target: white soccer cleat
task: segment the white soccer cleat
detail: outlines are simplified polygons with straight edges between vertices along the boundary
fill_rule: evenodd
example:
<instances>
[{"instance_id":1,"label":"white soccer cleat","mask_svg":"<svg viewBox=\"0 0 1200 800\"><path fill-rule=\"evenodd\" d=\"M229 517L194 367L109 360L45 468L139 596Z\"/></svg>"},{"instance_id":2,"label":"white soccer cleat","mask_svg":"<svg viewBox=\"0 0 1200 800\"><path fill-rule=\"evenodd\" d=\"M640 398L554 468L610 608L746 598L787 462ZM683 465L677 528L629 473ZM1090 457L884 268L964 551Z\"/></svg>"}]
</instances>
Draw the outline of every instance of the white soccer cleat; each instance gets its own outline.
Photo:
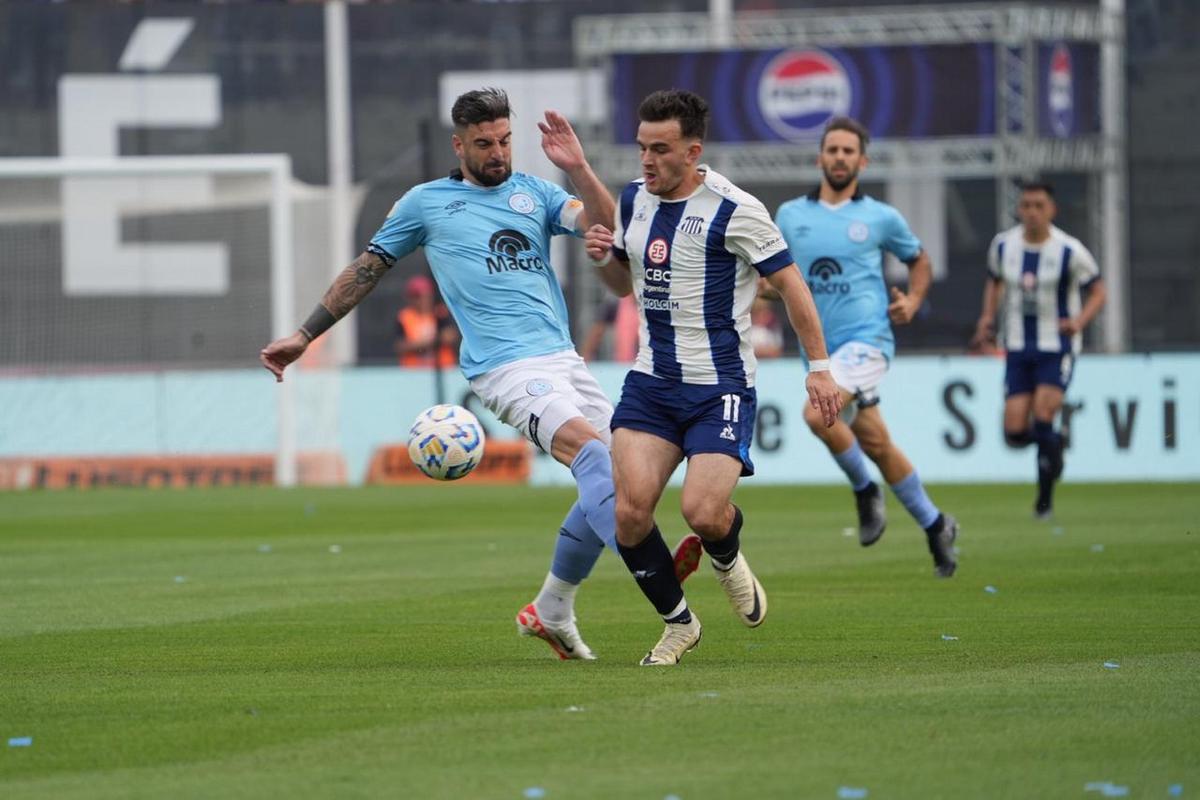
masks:
<instances>
[{"instance_id":1,"label":"white soccer cleat","mask_svg":"<svg viewBox=\"0 0 1200 800\"><path fill-rule=\"evenodd\" d=\"M516 625L520 636L536 637L546 642L561 660L595 660L596 656L583 641L578 631L574 618L565 624L553 624L545 622L541 619L534 604L530 602L516 616Z\"/></svg>"},{"instance_id":2,"label":"white soccer cleat","mask_svg":"<svg viewBox=\"0 0 1200 800\"><path fill-rule=\"evenodd\" d=\"M714 563L713 568L719 582L726 594L736 615L747 627L756 627L764 621L767 610L767 598L762 586L752 572L744 556L739 552L732 566L726 570L721 569Z\"/></svg>"},{"instance_id":3,"label":"white soccer cleat","mask_svg":"<svg viewBox=\"0 0 1200 800\"><path fill-rule=\"evenodd\" d=\"M668 666L677 664L685 654L696 648L701 638L702 628L697 617L693 614L690 621L685 623L666 623L664 632L658 643L646 655L640 662L640 666Z\"/></svg>"}]
</instances>

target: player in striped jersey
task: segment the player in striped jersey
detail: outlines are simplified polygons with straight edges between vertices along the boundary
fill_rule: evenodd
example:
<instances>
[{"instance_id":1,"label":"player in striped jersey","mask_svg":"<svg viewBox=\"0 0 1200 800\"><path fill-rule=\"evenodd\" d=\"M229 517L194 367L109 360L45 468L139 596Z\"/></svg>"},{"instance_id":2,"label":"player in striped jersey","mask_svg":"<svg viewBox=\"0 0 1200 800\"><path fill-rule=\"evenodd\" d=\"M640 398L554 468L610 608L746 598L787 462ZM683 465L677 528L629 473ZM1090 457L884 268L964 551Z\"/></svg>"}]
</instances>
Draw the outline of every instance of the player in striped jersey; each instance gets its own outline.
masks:
<instances>
[{"instance_id":1,"label":"player in striped jersey","mask_svg":"<svg viewBox=\"0 0 1200 800\"><path fill-rule=\"evenodd\" d=\"M286 367L302 355L311 342L360 303L396 261L421 247L463 338L461 368L473 391L487 408L573 472L580 496L561 524L550 569L538 595L515 615L518 633L543 639L561 659L591 659L595 657L579 633L574 614L574 595L606 546L616 550L614 501L608 440L611 403L573 348L563 292L548 259L552 235L579 235L593 222L614 218L614 200L592 170L567 119L549 110L540 126L544 154L569 176L581 195L577 199L556 185L512 170L510 108L506 93L496 89L481 89L461 94L452 107L453 145L460 165L450 176L414 186L395 205L362 254L338 276L308 320L295 334L270 343L259 355L264 365L281 381ZM681 575L694 567L694 561L681 561Z\"/></svg>"},{"instance_id":2,"label":"player in striped jersey","mask_svg":"<svg viewBox=\"0 0 1200 800\"><path fill-rule=\"evenodd\" d=\"M1022 188L1017 211L1021 224L996 235L987 253L989 275L973 343L980 343L993 337L998 310L1002 310L1002 336L1007 353L1005 384L1004 438L1011 447L1037 446L1038 492L1033 513L1041 520L1051 517L1053 485L1063 470L1062 436L1053 428L1081 346L1082 332L1103 307L1107 294L1094 257L1080 241L1051 224L1056 213L1053 187L1047 183L1026 183ZM1081 298L1081 290L1087 293L1086 303Z\"/></svg>"},{"instance_id":3,"label":"player in striped jersey","mask_svg":"<svg viewBox=\"0 0 1200 800\"><path fill-rule=\"evenodd\" d=\"M614 231L594 225L586 236L589 254L599 263L610 286L613 271L624 271L640 310L640 347L612 420L618 550L666 625L662 638L640 663L647 666L676 664L700 639L700 622L689 609L665 542L654 520L655 507L668 480L683 458L688 460L681 501L683 517L700 540L740 621L753 628L766 618L767 597L738 547L744 514L729 501L740 476L754 474L749 451L755 415L755 358L749 336L751 308L760 274L782 294L790 318L811 361L807 387L811 403L831 425L840 407L813 299L793 262L781 235L762 203L700 162L708 116L708 103L688 91L653 92L639 107L638 142L644 176L621 192Z\"/></svg>"}]
</instances>

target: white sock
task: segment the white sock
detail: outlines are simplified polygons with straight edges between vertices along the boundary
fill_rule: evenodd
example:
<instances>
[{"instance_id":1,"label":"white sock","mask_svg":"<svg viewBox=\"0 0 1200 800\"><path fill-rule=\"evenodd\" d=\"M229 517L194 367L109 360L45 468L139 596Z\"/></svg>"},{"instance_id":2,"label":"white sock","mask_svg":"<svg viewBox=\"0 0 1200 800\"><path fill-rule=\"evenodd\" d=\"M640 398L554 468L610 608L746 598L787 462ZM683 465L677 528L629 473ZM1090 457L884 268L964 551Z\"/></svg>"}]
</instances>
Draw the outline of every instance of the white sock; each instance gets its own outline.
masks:
<instances>
[{"instance_id":1,"label":"white sock","mask_svg":"<svg viewBox=\"0 0 1200 800\"><path fill-rule=\"evenodd\" d=\"M686 598L683 598L675 608L669 613L663 616L663 620L670 620L680 615L688 608Z\"/></svg>"},{"instance_id":2,"label":"white sock","mask_svg":"<svg viewBox=\"0 0 1200 800\"><path fill-rule=\"evenodd\" d=\"M728 572L736 563L737 559L737 555L735 555L734 559L727 563L710 557L712 564L719 570L723 572Z\"/></svg>"},{"instance_id":3,"label":"white sock","mask_svg":"<svg viewBox=\"0 0 1200 800\"><path fill-rule=\"evenodd\" d=\"M562 623L571 621L573 614L574 598L579 586L559 579L552 573L548 573L542 588L533 602L540 618L545 622L554 623Z\"/></svg>"}]
</instances>

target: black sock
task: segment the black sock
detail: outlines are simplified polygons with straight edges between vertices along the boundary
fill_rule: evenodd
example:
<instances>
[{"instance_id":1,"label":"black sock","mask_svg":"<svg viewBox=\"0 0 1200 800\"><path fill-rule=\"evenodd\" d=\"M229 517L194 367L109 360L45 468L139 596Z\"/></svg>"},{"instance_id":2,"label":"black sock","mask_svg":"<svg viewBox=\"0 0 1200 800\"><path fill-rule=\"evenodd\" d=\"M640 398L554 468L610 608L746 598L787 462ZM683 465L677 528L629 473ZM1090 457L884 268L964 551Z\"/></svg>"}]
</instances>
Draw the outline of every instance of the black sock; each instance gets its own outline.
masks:
<instances>
[{"instance_id":1,"label":"black sock","mask_svg":"<svg viewBox=\"0 0 1200 800\"><path fill-rule=\"evenodd\" d=\"M1033 432L1037 447L1038 489L1037 507L1042 510L1050 507L1052 500L1053 484L1061 471L1062 460L1061 447L1061 435L1053 430L1052 422L1034 421Z\"/></svg>"},{"instance_id":2,"label":"black sock","mask_svg":"<svg viewBox=\"0 0 1200 800\"><path fill-rule=\"evenodd\" d=\"M704 549L714 561L727 567L732 565L738 554L740 546L739 534L743 524L743 514L738 507L734 505L734 517L728 534L722 539L715 541L710 541L702 537L701 541Z\"/></svg>"},{"instance_id":3,"label":"black sock","mask_svg":"<svg viewBox=\"0 0 1200 800\"><path fill-rule=\"evenodd\" d=\"M938 516L932 524L924 529L927 535L935 535L940 533L944 527L945 523L945 516L943 513L939 512Z\"/></svg>"},{"instance_id":4,"label":"black sock","mask_svg":"<svg viewBox=\"0 0 1200 800\"><path fill-rule=\"evenodd\" d=\"M643 593L664 619L679 607L685 597L675 573L673 558L656 524L645 539L636 547L626 547L618 542L618 549L628 569L633 575ZM683 613L671 618L670 622L689 622L691 618L689 611L685 608Z\"/></svg>"}]
</instances>

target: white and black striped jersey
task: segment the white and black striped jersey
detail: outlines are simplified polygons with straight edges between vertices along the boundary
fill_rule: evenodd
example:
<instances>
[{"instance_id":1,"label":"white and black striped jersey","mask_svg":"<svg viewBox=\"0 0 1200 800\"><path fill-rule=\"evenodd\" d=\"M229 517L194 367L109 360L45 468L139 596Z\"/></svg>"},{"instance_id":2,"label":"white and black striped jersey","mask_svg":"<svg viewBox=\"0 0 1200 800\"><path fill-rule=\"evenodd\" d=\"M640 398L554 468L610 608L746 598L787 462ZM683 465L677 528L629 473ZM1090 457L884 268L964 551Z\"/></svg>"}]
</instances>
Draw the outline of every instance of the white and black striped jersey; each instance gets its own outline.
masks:
<instances>
[{"instance_id":1,"label":"white and black striped jersey","mask_svg":"<svg viewBox=\"0 0 1200 800\"><path fill-rule=\"evenodd\" d=\"M615 248L617 257L629 261L640 320L639 350L633 370L684 383L753 387L757 365L749 337L751 305L756 295L757 276L768 275L793 263L781 232L761 202L702 164L704 181L689 198L665 201L645 190L642 179L630 183L621 194L616 213Z\"/></svg>"},{"instance_id":2,"label":"white and black striped jersey","mask_svg":"<svg viewBox=\"0 0 1200 800\"><path fill-rule=\"evenodd\" d=\"M1059 332L1059 319L1076 316L1081 308L1081 289L1088 287L1101 276L1095 259L1079 240L1052 225L1047 241L1035 245L1025 241L1023 227L1019 225L997 234L989 248L988 267L991 278L1005 283L1000 334L1008 351L1079 353L1082 335L1068 336Z\"/></svg>"}]
</instances>

